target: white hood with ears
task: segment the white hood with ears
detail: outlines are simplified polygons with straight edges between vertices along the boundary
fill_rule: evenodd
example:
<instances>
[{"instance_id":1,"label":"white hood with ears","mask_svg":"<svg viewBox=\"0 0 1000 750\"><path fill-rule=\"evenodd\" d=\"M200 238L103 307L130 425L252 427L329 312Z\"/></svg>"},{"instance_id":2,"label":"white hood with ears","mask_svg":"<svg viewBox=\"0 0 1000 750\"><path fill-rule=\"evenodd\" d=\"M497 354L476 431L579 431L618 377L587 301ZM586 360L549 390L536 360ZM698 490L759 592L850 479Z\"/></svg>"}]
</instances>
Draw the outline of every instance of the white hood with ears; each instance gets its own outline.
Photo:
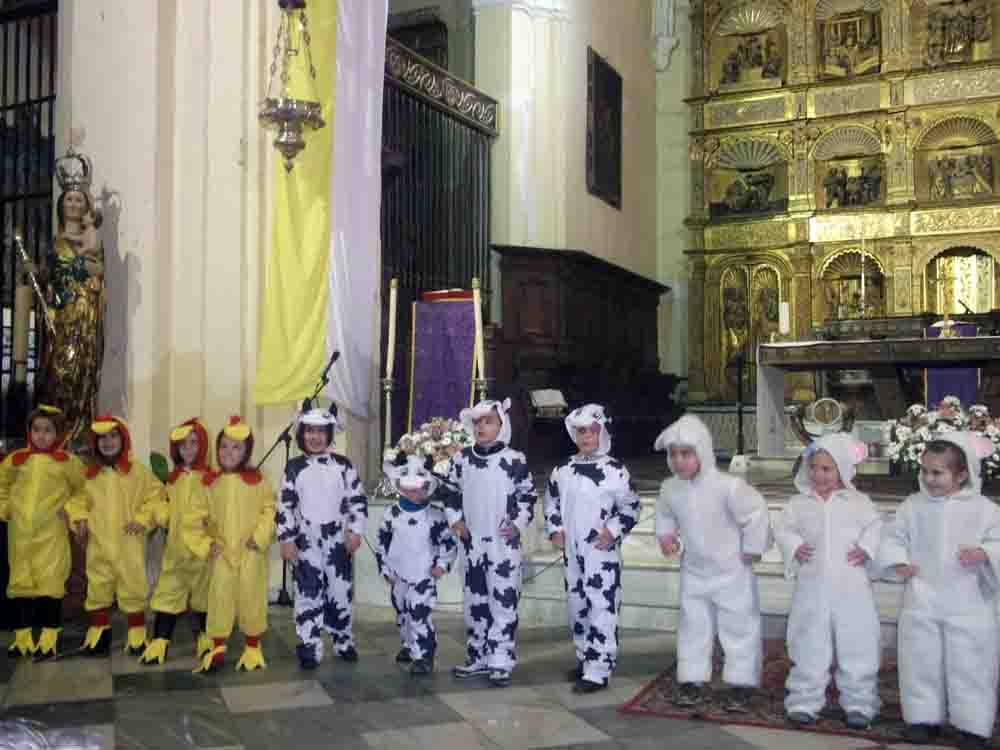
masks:
<instances>
[{"instance_id":1,"label":"white hood with ears","mask_svg":"<svg viewBox=\"0 0 1000 750\"><path fill-rule=\"evenodd\" d=\"M501 424L501 428L497 438L498 442L509 445L511 437L511 426L508 414L511 404L510 398L506 398L502 401L492 400L482 400L470 408L463 409L460 413L459 418L470 437L475 438L474 425L475 420L487 415L495 410L499 416Z\"/></svg>"},{"instance_id":2,"label":"white hood with ears","mask_svg":"<svg viewBox=\"0 0 1000 750\"><path fill-rule=\"evenodd\" d=\"M672 473L676 473L672 464L669 450L671 446L685 446L693 449L700 463L699 478L715 473L717 469L712 437L706 425L698 418L692 415L685 415L661 432L654 443L654 450L666 452L668 465Z\"/></svg>"},{"instance_id":3,"label":"white hood with ears","mask_svg":"<svg viewBox=\"0 0 1000 750\"><path fill-rule=\"evenodd\" d=\"M959 448L965 456L969 471L969 484L967 489L973 490L975 494L981 494L982 488L982 461L994 453L994 447L992 441L984 436L976 433L964 431L960 432L937 433L933 440L948 442ZM929 495L921 473L919 477L920 488L924 493Z\"/></svg>"},{"instance_id":4,"label":"white hood with ears","mask_svg":"<svg viewBox=\"0 0 1000 750\"><path fill-rule=\"evenodd\" d=\"M854 490L853 480L856 474L856 466L863 461L867 454L867 445L846 433L833 433L823 436L806 447L802 454L802 459L794 480L795 487L803 494L810 494L812 487L809 472L809 460L819 450L827 452L835 462L843 485L849 489Z\"/></svg>"}]
</instances>

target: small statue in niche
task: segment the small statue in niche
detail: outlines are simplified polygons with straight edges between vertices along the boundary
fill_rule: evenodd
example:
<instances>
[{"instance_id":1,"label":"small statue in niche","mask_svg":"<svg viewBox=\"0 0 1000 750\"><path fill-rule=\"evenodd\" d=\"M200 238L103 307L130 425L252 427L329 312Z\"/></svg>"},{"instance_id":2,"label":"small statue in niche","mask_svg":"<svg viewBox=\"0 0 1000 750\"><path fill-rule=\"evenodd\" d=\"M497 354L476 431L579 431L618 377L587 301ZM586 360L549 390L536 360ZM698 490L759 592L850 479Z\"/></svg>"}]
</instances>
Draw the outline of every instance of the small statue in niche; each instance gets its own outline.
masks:
<instances>
[{"instance_id":1,"label":"small statue in niche","mask_svg":"<svg viewBox=\"0 0 1000 750\"><path fill-rule=\"evenodd\" d=\"M770 194L774 186L775 180L774 175L769 172L748 173L740 176L727 187L724 200L725 205L730 213L756 213L765 212L770 209Z\"/></svg>"},{"instance_id":2,"label":"small statue in niche","mask_svg":"<svg viewBox=\"0 0 1000 750\"><path fill-rule=\"evenodd\" d=\"M748 35L740 38L735 48L730 50L721 63L720 85L728 85L750 82L755 80L780 78L783 60L777 40L771 33Z\"/></svg>"},{"instance_id":3,"label":"small statue in niche","mask_svg":"<svg viewBox=\"0 0 1000 750\"><path fill-rule=\"evenodd\" d=\"M822 181L826 199L826 208L836 208L867 205L879 202L881 198L882 171L878 160L869 163L855 164L849 167L832 165Z\"/></svg>"},{"instance_id":4,"label":"small statue in niche","mask_svg":"<svg viewBox=\"0 0 1000 750\"><path fill-rule=\"evenodd\" d=\"M879 72L880 68L881 44L878 14L861 12L838 16L832 19L822 22L820 37L822 47L820 51L821 68L823 77L847 77Z\"/></svg>"},{"instance_id":5,"label":"small statue in niche","mask_svg":"<svg viewBox=\"0 0 1000 750\"><path fill-rule=\"evenodd\" d=\"M936 5L927 15L927 39L925 51L925 62L930 68L950 63L969 62L988 58L992 51L989 46L992 34L991 4L983 0L960 0L951 3Z\"/></svg>"},{"instance_id":6,"label":"small statue in niche","mask_svg":"<svg viewBox=\"0 0 1000 750\"><path fill-rule=\"evenodd\" d=\"M934 200L961 199L993 195L993 180L992 157L988 154L966 154L964 155L947 155L928 161L929 199Z\"/></svg>"}]
</instances>

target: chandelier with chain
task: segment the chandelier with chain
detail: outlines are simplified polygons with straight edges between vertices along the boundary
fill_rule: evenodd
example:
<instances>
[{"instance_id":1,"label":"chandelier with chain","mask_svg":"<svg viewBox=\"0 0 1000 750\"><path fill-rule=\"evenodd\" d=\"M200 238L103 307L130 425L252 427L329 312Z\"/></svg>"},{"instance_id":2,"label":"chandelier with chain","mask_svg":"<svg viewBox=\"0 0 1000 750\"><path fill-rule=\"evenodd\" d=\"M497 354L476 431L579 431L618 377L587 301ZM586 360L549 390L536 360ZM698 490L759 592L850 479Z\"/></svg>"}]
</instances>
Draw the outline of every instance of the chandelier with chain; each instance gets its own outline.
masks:
<instances>
[{"instance_id":1,"label":"chandelier with chain","mask_svg":"<svg viewBox=\"0 0 1000 750\"><path fill-rule=\"evenodd\" d=\"M286 172L292 172L295 157L305 148L305 132L325 127L316 85L316 72L310 48L310 37L305 0L277 0L281 11L281 19L274 47L266 96L259 108L258 119L264 128L275 131L274 146L282 155Z\"/></svg>"}]
</instances>

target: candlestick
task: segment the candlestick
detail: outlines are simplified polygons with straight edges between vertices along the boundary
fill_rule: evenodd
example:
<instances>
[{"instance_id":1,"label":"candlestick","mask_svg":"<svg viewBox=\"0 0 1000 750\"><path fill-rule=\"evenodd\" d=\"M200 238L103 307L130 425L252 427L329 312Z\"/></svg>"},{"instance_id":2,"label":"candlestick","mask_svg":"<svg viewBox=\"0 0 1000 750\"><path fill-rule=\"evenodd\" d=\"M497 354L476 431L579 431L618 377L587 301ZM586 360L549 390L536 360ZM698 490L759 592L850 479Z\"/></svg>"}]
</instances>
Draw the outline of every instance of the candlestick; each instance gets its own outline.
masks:
<instances>
[{"instance_id":1,"label":"candlestick","mask_svg":"<svg viewBox=\"0 0 1000 750\"><path fill-rule=\"evenodd\" d=\"M398 288L398 278L392 278L390 282L389 310L386 363L385 376L386 380L391 380L393 375L396 332L397 304Z\"/></svg>"},{"instance_id":2,"label":"candlestick","mask_svg":"<svg viewBox=\"0 0 1000 750\"><path fill-rule=\"evenodd\" d=\"M18 383L26 383L27 367L27 358L29 319L33 304L32 289L27 285L20 285L16 287L12 338L13 351L14 381Z\"/></svg>"},{"instance_id":3,"label":"candlestick","mask_svg":"<svg viewBox=\"0 0 1000 750\"><path fill-rule=\"evenodd\" d=\"M866 292L865 259L866 255L865 248L865 240L862 236L861 249L861 288L860 309L861 317L864 318L866 310Z\"/></svg>"},{"instance_id":4,"label":"candlestick","mask_svg":"<svg viewBox=\"0 0 1000 750\"><path fill-rule=\"evenodd\" d=\"M480 281L476 276L472 281L475 323L475 355L477 360L479 379L485 381L486 374L482 313Z\"/></svg>"},{"instance_id":5,"label":"candlestick","mask_svg":"<svg viewBox=\"0 0 1000 750\"><path fill-rule=\"evenodd\" d=\"M779 307L779 331L782 336L790 334L790 311L788 302L780 302Z\"/></svg>"}]
</instances>

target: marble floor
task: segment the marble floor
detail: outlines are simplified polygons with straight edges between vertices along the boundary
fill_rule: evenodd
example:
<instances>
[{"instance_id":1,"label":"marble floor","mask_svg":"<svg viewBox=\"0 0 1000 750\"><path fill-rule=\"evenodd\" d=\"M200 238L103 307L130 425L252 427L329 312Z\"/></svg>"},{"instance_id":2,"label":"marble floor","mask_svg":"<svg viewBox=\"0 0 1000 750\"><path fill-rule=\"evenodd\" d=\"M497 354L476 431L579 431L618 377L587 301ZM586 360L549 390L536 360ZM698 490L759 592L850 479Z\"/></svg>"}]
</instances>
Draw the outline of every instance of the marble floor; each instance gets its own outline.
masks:
<instances>
[{"instance_id":1,"label":"marble floor","mask_svg":"<svg viewBox=\"0 0 1000 750\"><path fill-rule=\"evenodd\" d=\"M523 629L519 638L520 661L512 688L494 689L484 681L454 681L448 669L463 660L463 630L459 617L438 616L440 644L436 674L414 679L393 663L399 640L386 608L357 608L355 628L361 660L354 665L328 659L314 672L301 672L294 655L295 638L289 610L275 607L263 645L268 669L248 674L232 671L243 644L232 643L226 671L210 676L194 675L191 638L183 621L178 624L174 657L163 667L143 667L121 653L122 623L117 623L115 648L109 659L70 658L38 664L0 658L0 750L124 750L364 748L407 748L411 750L474 750L478 748L543 748L721 750L779 748L848 750L879 747L857 739L619 714L618 709L654 675L672 663L673 643L670 634L624 630L619 668L608 690L589 696L576 696L562 678L574 659L564 628ZM83 634L65 633L70 646Z\"/></svg>"}]
</instances>

